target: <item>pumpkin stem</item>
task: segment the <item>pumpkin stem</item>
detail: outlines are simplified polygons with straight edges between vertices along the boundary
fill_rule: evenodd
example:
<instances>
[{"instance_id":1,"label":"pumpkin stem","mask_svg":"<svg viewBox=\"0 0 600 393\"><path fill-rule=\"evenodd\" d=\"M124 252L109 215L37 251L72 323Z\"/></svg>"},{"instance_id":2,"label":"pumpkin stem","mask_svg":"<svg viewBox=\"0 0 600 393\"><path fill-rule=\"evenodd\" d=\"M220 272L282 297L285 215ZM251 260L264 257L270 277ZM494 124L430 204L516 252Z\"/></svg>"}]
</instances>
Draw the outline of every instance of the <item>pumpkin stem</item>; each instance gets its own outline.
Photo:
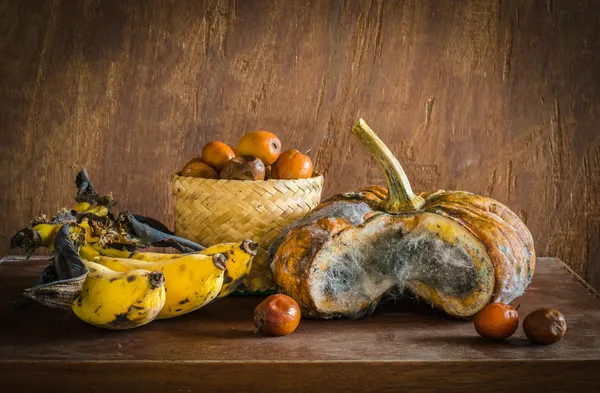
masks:
<instances>
[{"instance_id":1,"label":"pumpkin stem","mask_svg":"<svg viewBox=\"0 0 600 393\"><path fill-rule=\"evenodd\" d=\"M388 148L362 118L352 127L352 132L361 142L366 147L370 154L384 171L388 188L388 194L386 199L383 203L384 210L389 213L404 213L419 210L424 202L423 198L414 194L411 187L408 179L401 165Z\"/></svg>"}]
</instances>

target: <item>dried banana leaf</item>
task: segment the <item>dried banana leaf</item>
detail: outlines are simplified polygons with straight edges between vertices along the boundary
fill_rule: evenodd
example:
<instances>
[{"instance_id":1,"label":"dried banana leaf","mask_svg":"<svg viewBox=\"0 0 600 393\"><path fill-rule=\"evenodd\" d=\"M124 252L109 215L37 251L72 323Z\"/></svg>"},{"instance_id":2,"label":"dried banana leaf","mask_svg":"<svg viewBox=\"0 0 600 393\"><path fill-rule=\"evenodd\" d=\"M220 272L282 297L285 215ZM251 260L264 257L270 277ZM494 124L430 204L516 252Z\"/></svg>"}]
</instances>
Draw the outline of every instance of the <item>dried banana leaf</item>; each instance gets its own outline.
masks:
<instances>
[{"instance_id":1,"label":"dried banana leaf","mask_svg":"<svg viewBox=\"0 0 600 393\"><path fill-rule=\"evenodd\" d=\"M148 217L131 213L131 214L134 218L140 222L149 226L161 232L163 232L170 235L174 235L174 232L173 232L165 225L159 221L155 219Z\"/></svg>"},{"instance_id":2,"label":"dried banana leaf","mask_svg":"<svg viewBox=\"0 0 600 393\"><path fill-rule=\"evenodd\" d=\"M122 229L121 233L125 232L132 237L138 238L142 243L148 246L167 247L172 247L184 253L203 250L205 247L194 242L168 233L163 232L139 220L131 213L126 211L120 213L117 219Z\"/></svg>"},{"instance_id":3,"label":"dried banana leaf","mask_svg":"<svg viewBox=\"0 0 600 393\"><path fill-rule=\"evenodd\" d=\"M67 225L63 225L57 233L54 245L54 257L55 261L54 265L60 280L64 280L82 276L82 275L87 274L87 269L78 252L78 245L75 244L71 238L71 234Z\"/></svg>"},{"instance_id":4,"label":"dried banana leaf","mask_svg":"<svg viewBox=\"0 0 600 393\"><path fill-rule=\"evenodd\" d=\"M78 253L78 244L72 240L68 225L63 225L58 232L55 240L54 249L54 263L47 267L42 273L38 281L38 285L24 290L23 295L39 303L53 308L64 309L69 309L72 304L79 295L83 281L89 272Z\"/></svg>"},{"instance_id":5,"label":"dried banana leaf","mask_svg":"<svg viewBox=\"0 0 600 393\"><path fill-rule=\"evenodd\" d=\"M116 203L111 195L101 194L96 193L94 189L86 169L84 167L78 174L76 178L76 185L78 190L75 199L77 203L86 202L93 204L102 205L107 207L114 206Z\"/></svg>"},{"instance_id":6,"label":"dried banana leaf","mask_svg":"<svg viewBox=\"0 0 600 393\"><path fill-rule=\"evenodd\" d=\"M42 272L36 284L36 287L53 282L59 280L58 275L54 264L54 260L52 257L49 264ZM18 311L26 308L33 304L34 302L30 297L26 297L12 303L13 310Z\"/></svg>"}]
</instances>

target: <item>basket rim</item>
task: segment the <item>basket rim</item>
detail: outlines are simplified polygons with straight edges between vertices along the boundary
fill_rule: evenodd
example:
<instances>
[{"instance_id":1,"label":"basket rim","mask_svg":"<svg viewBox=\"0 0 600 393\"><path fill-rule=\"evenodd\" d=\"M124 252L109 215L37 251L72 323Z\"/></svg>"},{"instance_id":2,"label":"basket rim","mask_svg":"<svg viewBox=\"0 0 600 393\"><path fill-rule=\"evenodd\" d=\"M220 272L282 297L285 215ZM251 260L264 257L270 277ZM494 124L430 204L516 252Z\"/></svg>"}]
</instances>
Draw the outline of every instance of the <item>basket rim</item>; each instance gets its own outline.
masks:
<instances>
[{"instance_id":1,"label":"basket rim","mask_svg":"<svg viewBox=\"0 0 600 393\"><path fill-rule=\"evenodd\" d=\"M315 172L313 174L310 178L294 179L279 179L257 180L248 180L226 179L213 179L197 177L181 176L181 170L178 170L171 173L172 178L175 179L181 178L188 179L193 179L200 180L204 182L212 182L216 183L218 182L225 183L225 182L234 184L251 183L255 184L258 183L274 183L297 182L306 182L323 181L323 176L321 173Z\"/></svg>"}]
</instances>

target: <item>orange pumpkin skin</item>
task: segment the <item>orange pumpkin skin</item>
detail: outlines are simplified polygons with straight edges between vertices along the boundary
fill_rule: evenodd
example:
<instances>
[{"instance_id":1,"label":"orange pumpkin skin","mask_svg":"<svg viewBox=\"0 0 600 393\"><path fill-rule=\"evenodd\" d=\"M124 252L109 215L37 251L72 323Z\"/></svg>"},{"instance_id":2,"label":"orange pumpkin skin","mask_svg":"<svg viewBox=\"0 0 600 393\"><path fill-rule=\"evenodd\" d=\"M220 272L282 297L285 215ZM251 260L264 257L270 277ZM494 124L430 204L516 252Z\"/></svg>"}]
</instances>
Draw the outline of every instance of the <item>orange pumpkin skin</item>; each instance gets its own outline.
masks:
<instances>
[{"instance_id":1,"label":"orange pumpkin skin","mask_svg":"<svg viewBox=\"0 0 600 393\"><path fill-rule=\"evenodd\" d=\"M516 289L520 294L531 281L535 270L536 256L532 237L530 232L518 216L507 207L494 199L462 191L448 191L440 190L436 192L418 194L426 200L421 210L441 215L457 221L470 230L481 241L485 244L489 252L494 254L492 260L495 270L496 283L492 302L499 302L508 303L507 299L514 296L512 292ZM379 204L387 197L387 190L377 186L371 186L365 191L375 187L379 189ZM513 254L506 255L507 250L513 250Z\"/></svg>"},{"instance_id":2,"label":"orange pumpkin skin","mask_svg":"<svg viewBox=\"0 0 600 393\"><path fill-rule=\"evenodd\" d=\"M304 316L321 318L344 317L356 318L371 312L385 293L394 290L393 283L386 289L386 279L390 277L390 273L375 274L373 282L380 283L357 295L351 306L333 305L321 295L318 289L322 279L321 272L330 268L319 254L337 256L341 249L335 240L345 236L351 241L341 242L348 248L357 247L352 252L361 254L360 248L368 248L372 243L361 241L363 231L372 231L369 227L380 226L380 231L395 231L397 239L410 236L420 223L433 220L453 225L455 231L458 227L465 239L471 236L469 242L482 246L468 249L471 257L479 252L482 262L476 266L474 274L479 286L465 287L464 298L445 294L434 287L408 278L405 283L407 289L450 314L459 317L470 317L490 302L508 303L523 292L532 279L535 268L535 252L531 235L524 223L507 207L493 199L461 191L442 191L418 194L422 201L416 210L391 214L386 211L387 189L379 186L371 186L354 193L347 193L336 195L320 204L317 208L282 232L271 248L273 277L280 290L298 302ZM455 278L451 276L440 283L443 287ZM361 265L363 270L371 268L369 263ZM453 307L448 306L448 299L455 303ZM439 233L431 237L435 243Z\"/></svg>"}]
</instances>

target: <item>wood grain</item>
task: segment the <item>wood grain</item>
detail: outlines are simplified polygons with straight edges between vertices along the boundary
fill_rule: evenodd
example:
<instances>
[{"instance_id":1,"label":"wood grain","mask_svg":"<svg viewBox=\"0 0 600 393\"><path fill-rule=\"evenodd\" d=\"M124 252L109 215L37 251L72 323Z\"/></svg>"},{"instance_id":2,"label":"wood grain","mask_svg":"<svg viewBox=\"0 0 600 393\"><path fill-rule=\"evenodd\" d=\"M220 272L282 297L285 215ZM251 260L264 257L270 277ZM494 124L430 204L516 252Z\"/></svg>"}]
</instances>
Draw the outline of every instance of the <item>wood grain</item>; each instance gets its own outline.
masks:
<instances>
[{"instance_id":1,"label":"wood grain","mask_svg":"<svg viewBox=\"0 0 600 393\"><path fill-rule=\"evenodd\" d=\"M259 362L240 362L198 363L180 362L158 363L154 362L144 363L64 362L59 363L43 362L31 364L9 363L0 370L5 386L18 388L28 392L128 392L138 390L151 393L168 391L181 392L209 391L214 392L343 392L463 392L471 390L479 392L529 392L541 389L545 392L597 392L600 387L596 373L600 362L569 362L559 361L533 362L517 360L492 366L488 363L472 361L458 362L444 362L442 367L438 364L418 362L384 362L378 361L366 363L348 362L280 362L266 365ZM27 366L30 370L25 380L22 376L22 369Z\"/></svg>"},{"instance_id":2,"label":"wood grain","mask_svg":"<svg viewBox=\"0 0 600 393\"><path fill-rule=\"evenodd\" d=\"M130 391L135 387L148 391L181 391L202 389L212 391L427 391L435 390L456 391L598 391L600 382L597 370L600 365L600 298L590 291L558 259L540 258L538 273L524 296L515 300L522 318L539 306L553 306L562 311L568 323L567 335L559 343L549 346L537 346L527 340L521 328L508 340L501 343L488 341L478 336L470 322L452 319L422 303L407 299L386 303L371 316L360 320L302 320L296 332L288 336L272 338L254 334L252 311L264 297L250 296L230 297L184 316L169 320L155 321L143 327L126 331L110 331L87 325L74 316L38 305L18 311L11 310L8 302L19 299L21 289L33 283L47 261L38 259L28 261L9 259L0 263L0 371L3 389L19 387L24 391Z\"/></svg>"},{"instance_id":3,"label":"wood grain","mask_svg":"<svg viewBox=\"0 0 600 393\"><path fill-rule=\"evenodd\" d=\"M524 219L532 231L539 255L559 256L596 288L600 288L600 187L600 113L596 107L600 99L600 2L592 0L416 1L402 0L336 1L328 0L256 1L216 0L196 1L0 0L0 212L0 253L6 253L10 236L42 212L49 213L72 202L74 174L82 167L87 167L98 189L115 194L120 207L173 223L169 174L201 150L203 144L216 138L233 144L246 131L262 128L278 133L286 148L309 149L317 170L325 174L325 196L384 181L375 163L350 135L351 124L362 115L402 162L415 190L462 189L490 196L508 205Z\"/></svg>"}]
</instances>

